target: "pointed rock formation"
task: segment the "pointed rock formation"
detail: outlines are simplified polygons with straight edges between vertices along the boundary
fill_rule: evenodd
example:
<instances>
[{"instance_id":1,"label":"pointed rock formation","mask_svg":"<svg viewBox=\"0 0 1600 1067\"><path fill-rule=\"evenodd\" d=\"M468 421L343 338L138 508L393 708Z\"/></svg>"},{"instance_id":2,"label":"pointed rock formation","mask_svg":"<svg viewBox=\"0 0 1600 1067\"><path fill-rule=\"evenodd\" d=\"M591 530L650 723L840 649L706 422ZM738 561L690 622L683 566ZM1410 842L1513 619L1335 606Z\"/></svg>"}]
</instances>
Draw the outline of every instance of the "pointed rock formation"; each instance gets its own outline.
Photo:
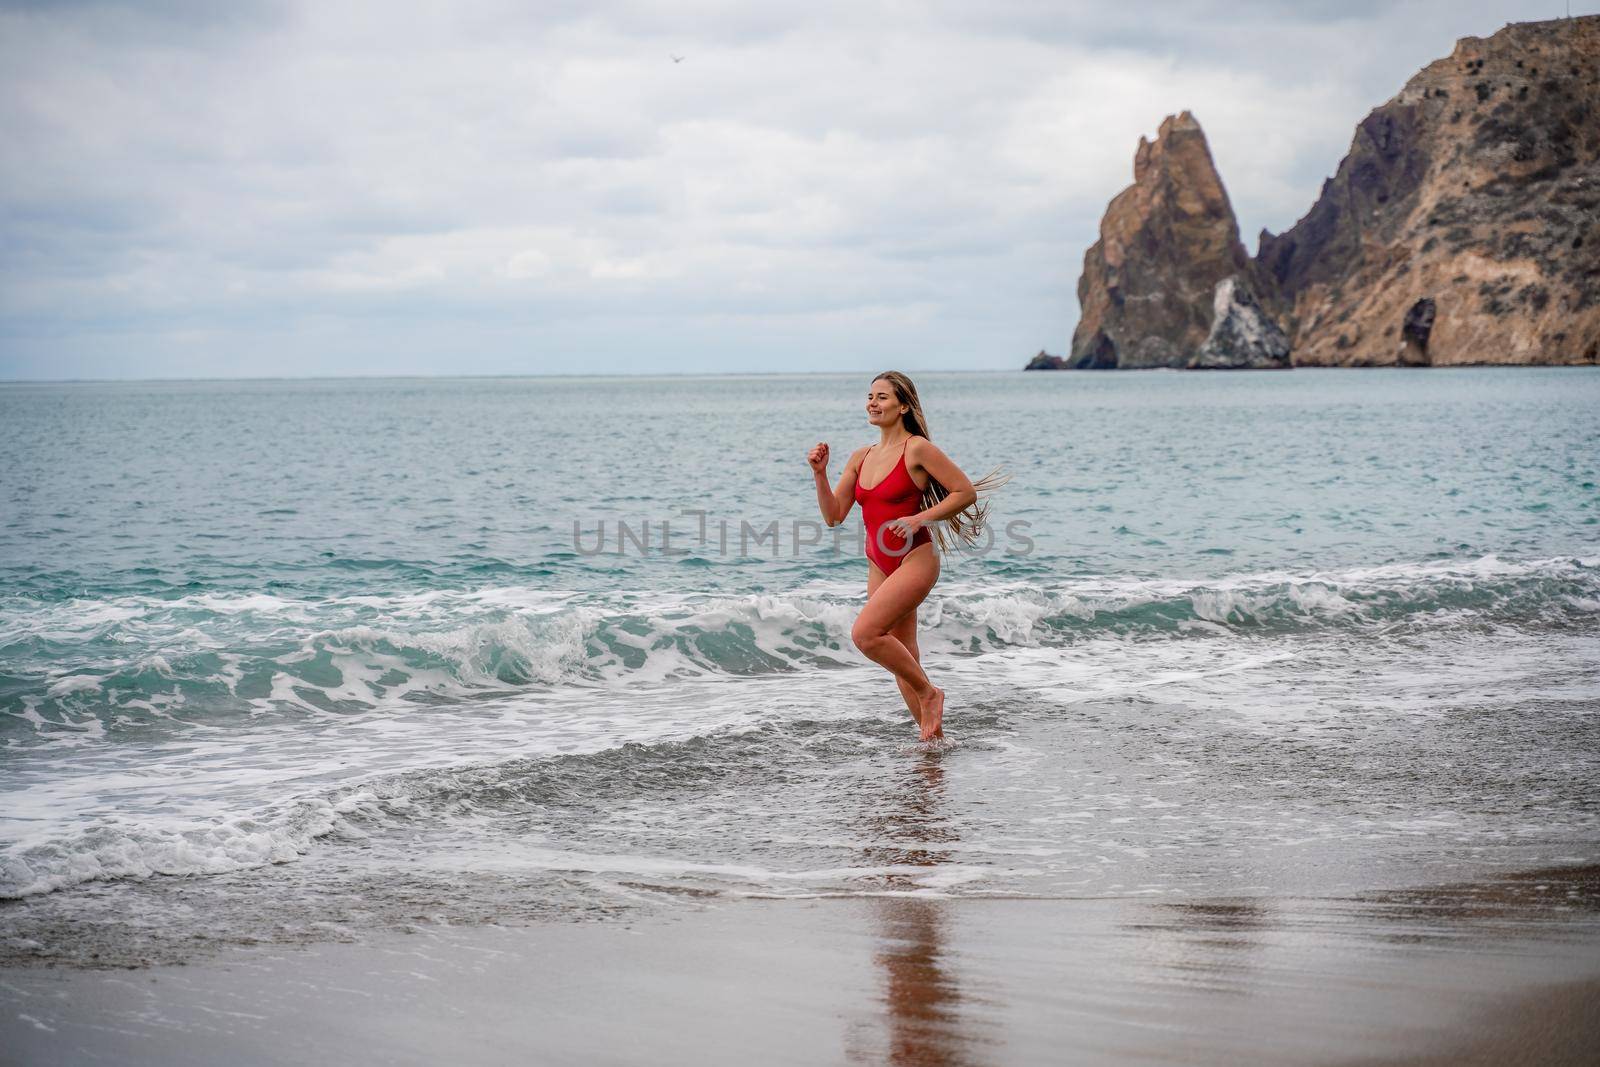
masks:
<instances>
[{"instance_id":1,"label":"pointed rock formation","mask_svg":"<svg viewBox=\"0 0 1600 1067\"><path fill-rule=\"evenodd\" d=\"M1280 237L1263 232L1257 261L1292 327L1294 363L1330 365L1431 365L1477 363L1595 363L1600 342L1600 16L1508 25L1488 39L1463 38L1450 56L1426 67L1360 123L1349 151L1307 215Z\"/></svg>"},{"instance_id":2,"label":"pointed rock formation","mask_svg":"<svg viewBox=\"0 0 1600 1067\"><path fill-rule=\"evenodd\" d=\"M1254 304L1249 292L1256 283L1251 262L1239 238L1237 222L1200 126L1189 111L1164 119L1153 143L1141 138L1134 158L1134 183L1112 200L1101 222L1099 239L1086 253L1077 292L1083 313L1073 337L1069 364L1076 368L1184 367L1192 363L1211 334L1219 284L1235 278L1228 291ZM1234 366L1225 335L1216 339L1206 358L1206 366Z\"/></svg>"}]
</instances>

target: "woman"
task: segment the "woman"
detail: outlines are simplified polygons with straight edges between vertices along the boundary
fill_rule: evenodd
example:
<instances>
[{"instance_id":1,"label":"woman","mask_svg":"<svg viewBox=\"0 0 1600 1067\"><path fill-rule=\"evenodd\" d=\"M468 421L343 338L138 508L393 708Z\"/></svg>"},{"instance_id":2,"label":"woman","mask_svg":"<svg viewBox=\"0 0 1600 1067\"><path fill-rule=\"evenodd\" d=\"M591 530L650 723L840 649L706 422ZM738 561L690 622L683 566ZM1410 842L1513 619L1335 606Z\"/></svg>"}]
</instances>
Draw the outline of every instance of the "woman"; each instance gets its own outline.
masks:
<instances>
[{"instance_id":1,"label":"woman","mask_svg":"<svg viewBox=\"0 0 1600 1067\"><path fill-rule=\"evenodd\" d=\"M924 741L941 738L946 695L922 671L916 635L916 610L938 579L941 564L935 548L946 549L944 530L928 531L929 524L944 522L960 539L972 544L983 527L987 505L977 505L979 488L931 441L914 384L903 373L891 371L876 376L868 391L866 407L869 421L881 431L879 444L854 451L836 488L830 490L827 473L829 445L819 442L808 454L823 518L830 528L844 521L854 500L862 505L869 565L867 602L852 629L852 641L866 655L891 671ZM985 492L1005 482L993 472L979 481Z\"/></svg>"}]
</instances>

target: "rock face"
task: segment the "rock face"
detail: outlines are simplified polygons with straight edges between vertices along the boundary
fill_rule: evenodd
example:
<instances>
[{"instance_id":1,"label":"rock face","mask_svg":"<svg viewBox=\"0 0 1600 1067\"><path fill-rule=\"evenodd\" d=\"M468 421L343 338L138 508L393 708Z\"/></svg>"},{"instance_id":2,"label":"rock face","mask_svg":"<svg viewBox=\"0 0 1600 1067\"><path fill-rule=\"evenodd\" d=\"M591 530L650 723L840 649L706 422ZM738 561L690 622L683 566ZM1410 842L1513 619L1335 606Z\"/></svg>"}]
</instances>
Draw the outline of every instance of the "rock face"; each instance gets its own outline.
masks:
<instances>
[{"instance_id":1,"label":"rock face","mask_svg":"<svg viewBox=\"0 0 1600 1067\"><path fill-rule=\"evenodd\" d=\"M1068 365L1066 360L1059 356L1053 355L1042 350L1029 361L1023 370L1054 370L1065 369Z\"/></svg>"},{"instance_id":2,"label":"rock face","mask_svg":"<svg viewBox=\"0 0 1600 1067\"><path fill-rule=\"evenodd\" d=\"M1074 368L1282 366L1284 336L1294 365L1594 364L1600 361L1600 16L1509 25L1489 38L1462 38L1452 55L1428 66L1360 123L1348 153L1309 212L1284 235L1262 232L1257 258L1250 260L1239 243L1236 220L1198 124L1187 111L1162 123L1155 143L1139 142L1133 184L1110 202L1077 288L1082 310L1068 362Z\"/></svg>"},{"instance_id":3,"label":"rock face","mask_svg":"<svg viewBox=\"0 0 1600 1067\"><path fill-rule=\"evenodd\" d=\"M1199 369L1276 369L1290 367L1290 345L1282 330L1265 312L1239 276L1224 279L1218 283L1214 294L1212 322L1208 335L1186 367Z\"/></svg>"},{"instance_id":4,"label":"rock face","mask_svg":"<svg viewBox=\"0 0 1600 1067\"><path fill-rule=\"evenodd\" d=\"M1361 121L1348 153L1308 214L1280 237L1263 231L1257 262L1270 283L1263 295L1290 327L1296 365L1439 365L1477 363L1595 363L1600 342L1600 16L1509 25L1487 39L1464 38L1449 57L1423 68L1400 93Z\"/></svg>"},{"instance_id":5,"label":"rock face","mask_svg":"<svg viewBox=\"0 0 1600 1067\"><path fill-rule=\"evenodd\" d=\"M1240 240L1237 222L1198 121L1187 111L1163 120L1154 143L1141 138L1134 159L1134 183L1111 200L1100 226L1100 238L1087 251L1077 290L1083 313L1072 340L1069 364L1076 369L1188 366L1211 332L1213 301L1219 282L1238 275L1240 288L1251 288L1254 268Z\"/></svg>"}]
</instances>

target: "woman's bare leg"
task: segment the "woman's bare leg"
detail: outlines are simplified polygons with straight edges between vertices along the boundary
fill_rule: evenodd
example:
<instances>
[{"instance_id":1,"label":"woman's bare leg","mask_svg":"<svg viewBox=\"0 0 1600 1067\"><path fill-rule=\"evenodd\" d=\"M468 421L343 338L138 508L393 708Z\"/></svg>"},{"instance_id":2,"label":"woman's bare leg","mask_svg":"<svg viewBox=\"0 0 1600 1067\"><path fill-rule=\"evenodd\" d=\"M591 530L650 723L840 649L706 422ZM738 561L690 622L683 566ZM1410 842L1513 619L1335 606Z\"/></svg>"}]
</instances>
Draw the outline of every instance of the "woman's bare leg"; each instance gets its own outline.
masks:
<instances>
[{"instance_id":1,"label":"woman's bare leg","mask_svg":"<svg viewBox=\"0 0 1600 1067\"><path fill-rule=\"evenodd\" d=\"M919 545L906 555L899 567L872 591L852 630L852 640L865 655L889 669L897 678L909 684L919 703L921 713L918 717L923 740L931 739L941 727L944 701L944 692L932 685L917 659L890 630L907 613L920 604L937 580L939 573L939 560L933 545Z\"/></svg>"},{"instance_id":2,"label":"woman's bare leg","mask_svg":"<svg viewBox=\"0 0 1600 1067\"><path fill-rule=\"evenodd\" d=\"M891 628L890 633L902 642L920 665L920 650L917 639L917 608L908 612ZM909 683L903 679L896 677L896 682L907 707L920 729L921 723L921 708L919 699ZM933 736L937 738L942 737L942 728L934 732Z\"/></svg>"},{"instance_id":3,"label":"woman's bare leg","mask_svg":"<svg viewBox=\"0 0 1600 1067\"><path fill-rule=\"evenodd\" d=\"M920 665L920 654L915 642L915 607L892 626L891 631L908 649ZM897 676L895 680L910 713L920 730L921 720L921 709L920 702L909 683ZM867 586L868 600L887 577L875 564L869 561L869 574ZM906 623L908 618L912 620L910 626ZM911 639L907 640L908 632Z\"/></svg>"},{"instance_id":4,"label":"woman's bare leg","mask_svg":"<svg viewBox=\"0 0 1600 1067\"><path fill-rule=\"evenodd\" d=\"M920 665L920 651L916 638L916 607L899 619L889 631L903 643ZM920 730L921 720L921 706L914 690L908 682L897 676L895 680L910 713ZM867 591L869 599L886 577L877 566L869 561L869 573Z\"/></svg>"}]
</instances>

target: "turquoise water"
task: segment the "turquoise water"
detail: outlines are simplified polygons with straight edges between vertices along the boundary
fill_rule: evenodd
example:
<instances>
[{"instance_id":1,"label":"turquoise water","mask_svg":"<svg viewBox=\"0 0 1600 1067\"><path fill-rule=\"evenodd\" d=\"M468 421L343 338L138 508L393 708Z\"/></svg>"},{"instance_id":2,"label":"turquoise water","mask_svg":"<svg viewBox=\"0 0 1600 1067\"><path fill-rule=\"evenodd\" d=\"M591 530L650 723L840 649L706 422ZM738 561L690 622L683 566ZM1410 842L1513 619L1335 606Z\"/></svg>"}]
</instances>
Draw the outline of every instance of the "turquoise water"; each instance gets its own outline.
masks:
<instances>
[{"instance_id":1,"label":"turquoise water","mask_svg":"<svg viewBox=\"0 0 1600 1067\"><path fill-rule=\"evenodd\" d=\"M819 527L805 451L829 440L835 479L849 449L876 439L864 416L865 375L0 385L0 796L0 885L18 930L136 926L154 944L181 896L189 924L227 937L436 912L453 919L637 906L683 893L1201 893L1354 889L1596 857L1600 689L1600 377L1580 368L1203 374L930 374L917 378L935 441L973 477L1001 465L1013 478L992 500L993 545L945 558L940 582L918 617L925 666L950 695L950 749L922 750L890 678L849 643L867 578L854 511L840 543Z\"/></svg>"},{"instance_id":2,"label":"turquoise water","mask_svg":"<svg viewBox=\"0 0 1600 1067\"><path fill-rule=\"evenodd\" d=\"M434 380L10 385L0 388L6 519L0 538L7 592L41 599L221 591L326 596L377 589L474 589L501 578L549 588L599 590L623 582L654 590L780 591L854 558L720 559L592 561L573 558L572 521L671 519L696 507L730 522L815 519L802 455L816 438L834 442L836 471L848 447L873 439L859 408L864 385L843 375L732 378ZM1598 384L1588 370L1536 369L1301 371L1289 376L943 374L923 378L935 438L976 473L1002 463L1017 476L996 509L1035 524L1036 557L970 569L1024 578L1072 573L1216 575L1281 567L1315 568L1507 554L1569 554L1594 544Z\"/></svg>"}]
</instances>

